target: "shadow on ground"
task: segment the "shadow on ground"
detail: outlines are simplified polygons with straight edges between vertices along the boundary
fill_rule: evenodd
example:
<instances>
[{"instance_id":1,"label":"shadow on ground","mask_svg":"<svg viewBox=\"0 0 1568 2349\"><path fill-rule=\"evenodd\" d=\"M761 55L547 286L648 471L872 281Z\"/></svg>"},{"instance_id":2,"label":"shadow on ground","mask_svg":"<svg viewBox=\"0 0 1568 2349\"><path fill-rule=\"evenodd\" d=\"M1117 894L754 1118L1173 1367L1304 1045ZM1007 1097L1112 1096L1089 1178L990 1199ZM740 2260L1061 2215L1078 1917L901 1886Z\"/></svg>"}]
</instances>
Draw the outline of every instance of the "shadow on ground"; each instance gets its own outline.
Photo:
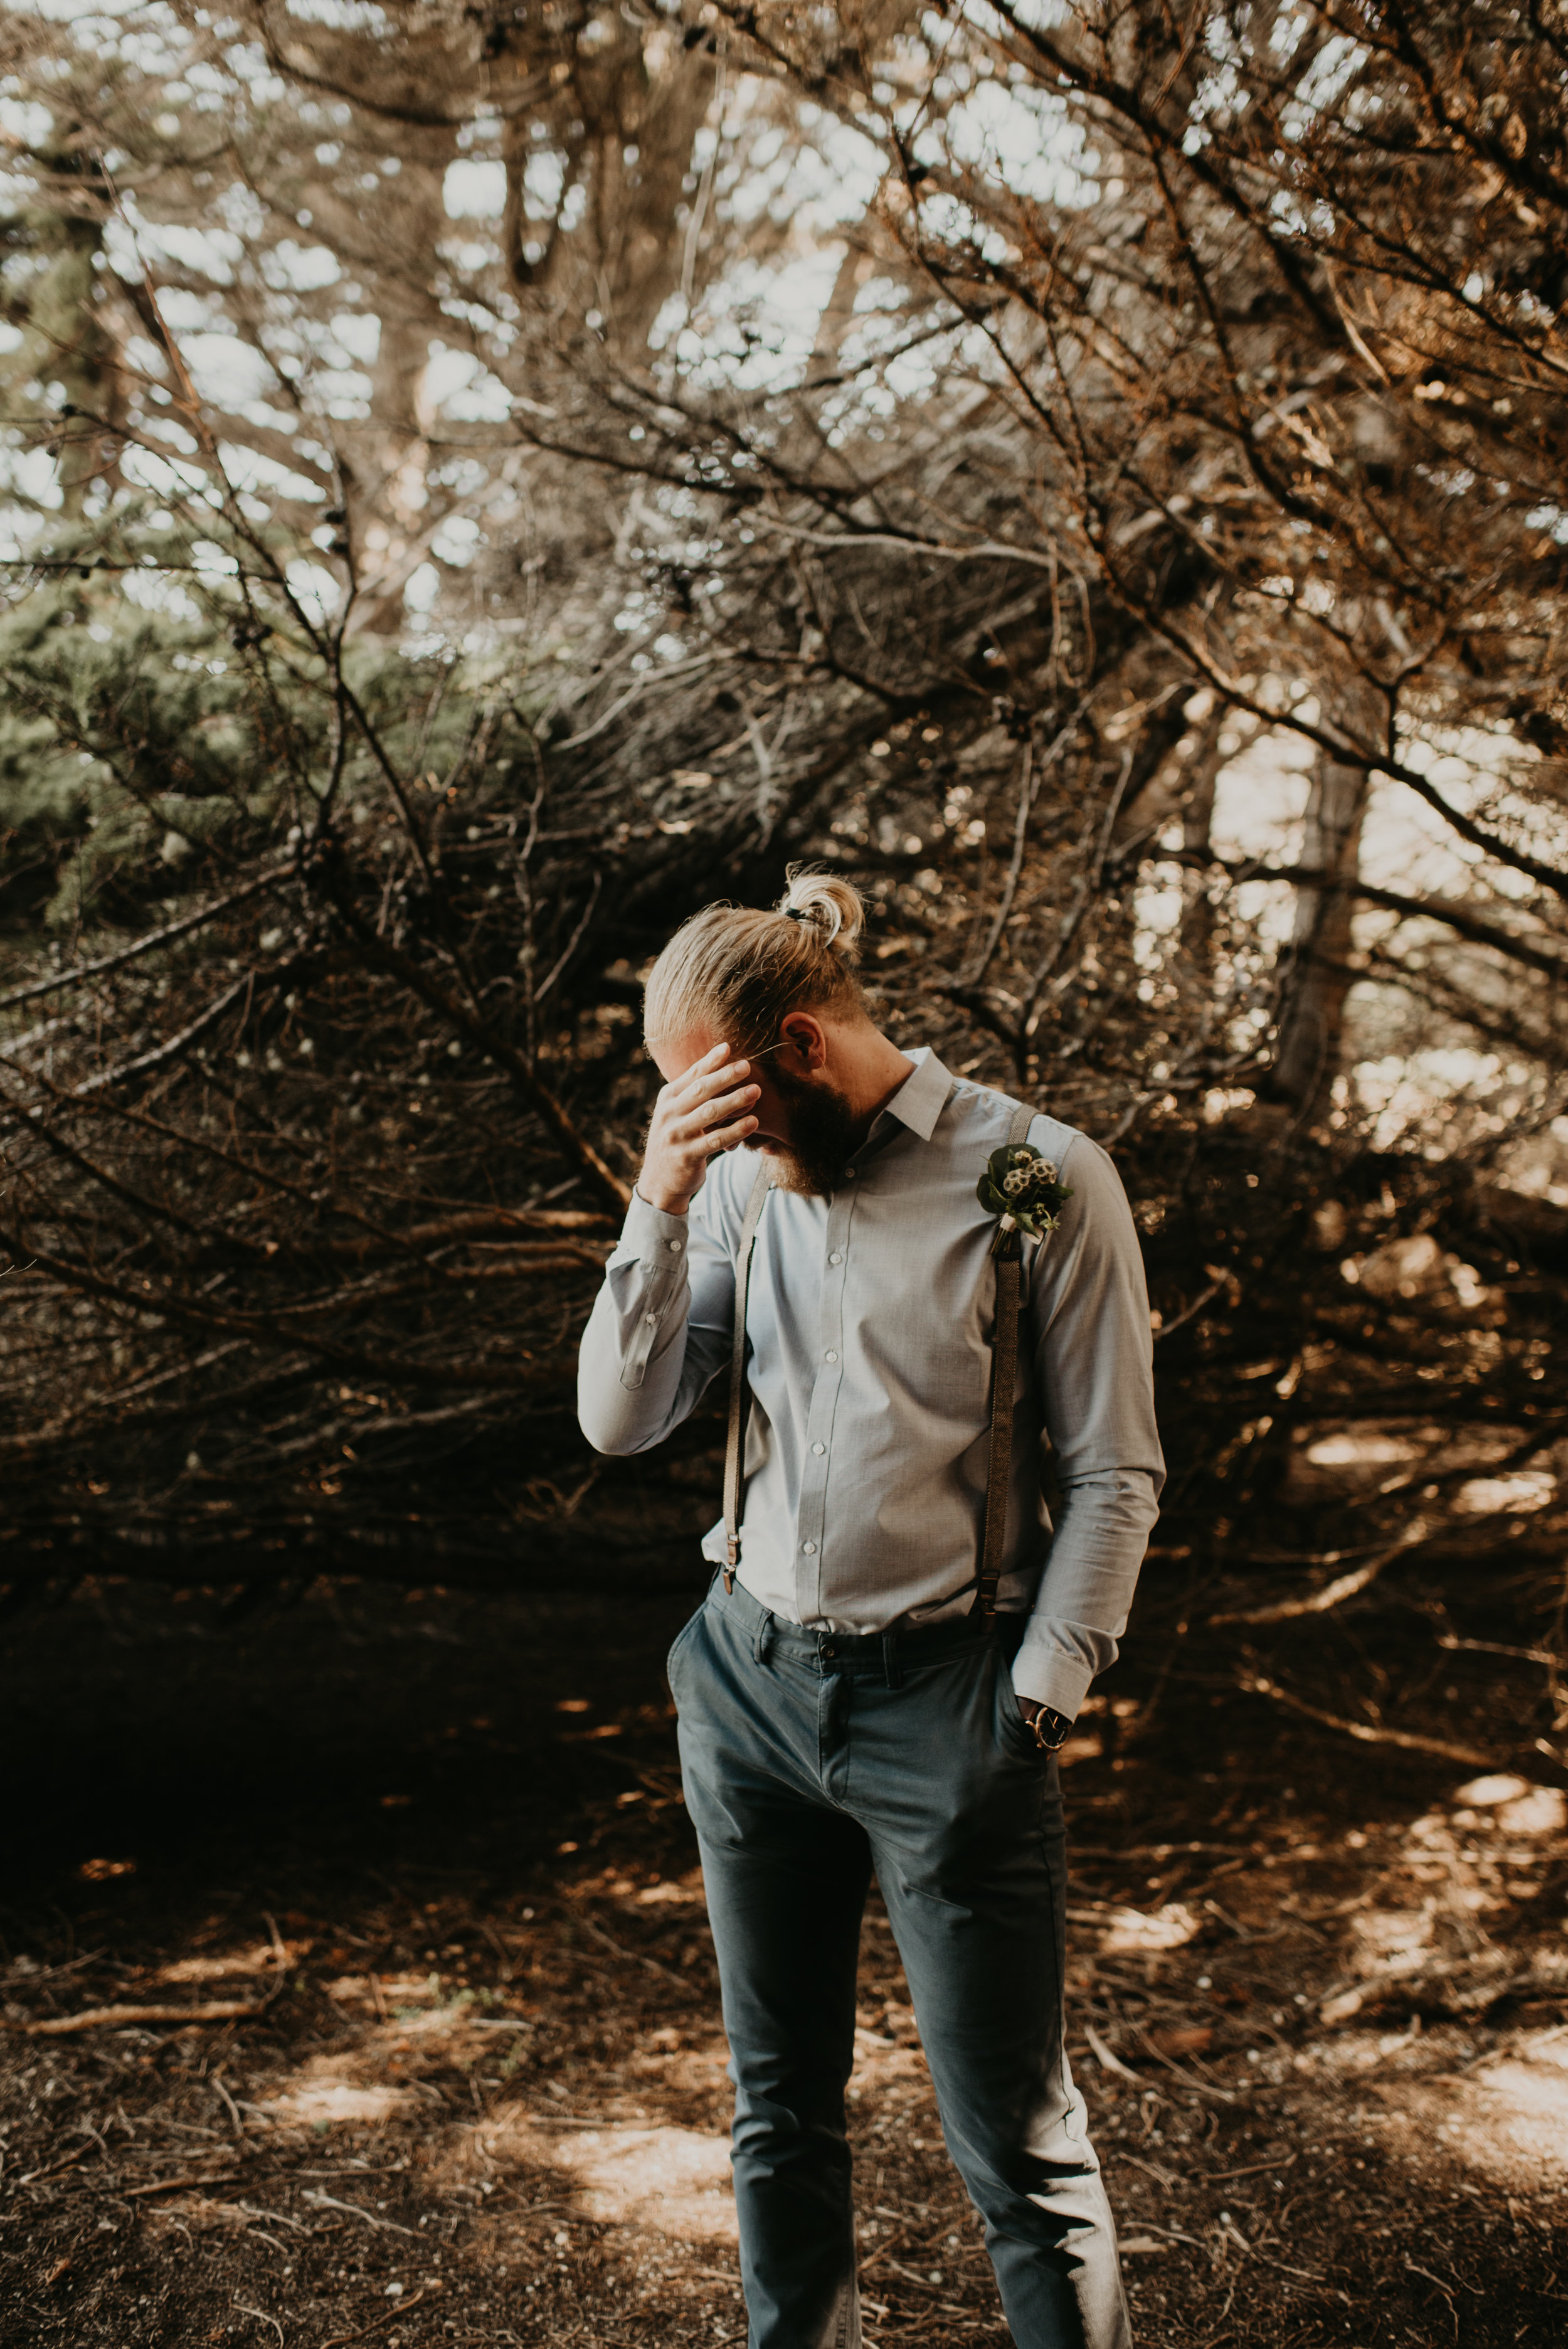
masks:
<instances>
[{"instance_id":1,"label":"shadow on ground","mask_svg":"<svg viewBox=\"0 0 1568 2349\"><path fill-rule=\"evenodd\" d=\"M0 1971L0 2344L113 2349L194 2344L713 2344L743 2339L726 2153L724 2042L661 1662L684 1604L317 1587L298 1604L226 1626L212 1597L113 1584L14 1625L0 1669L0 1762L11 1796ZM1409 1754L1367 1754L1136 1640L1069 1750L1075 1869L1069 2038L1119 2208L1140 2340L1163 2349L1546 2345L1568 2339L1568 1960L1562 1792ZM870 2339L1005 2342L978 2230L947 2166L896 1951L875 1904L866 1925L852 2109Z\"/></svg>"}]
</instances>

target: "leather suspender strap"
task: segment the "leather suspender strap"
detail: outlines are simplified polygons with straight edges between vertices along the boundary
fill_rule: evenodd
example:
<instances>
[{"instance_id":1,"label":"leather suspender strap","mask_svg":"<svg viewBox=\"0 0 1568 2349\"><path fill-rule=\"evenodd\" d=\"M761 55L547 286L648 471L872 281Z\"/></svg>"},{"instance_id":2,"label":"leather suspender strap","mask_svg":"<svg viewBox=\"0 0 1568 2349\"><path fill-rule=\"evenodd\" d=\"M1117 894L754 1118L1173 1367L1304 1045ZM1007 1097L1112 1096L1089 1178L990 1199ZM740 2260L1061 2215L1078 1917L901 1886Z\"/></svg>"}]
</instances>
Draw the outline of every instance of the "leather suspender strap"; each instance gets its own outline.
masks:
<instances>
[{"instance_id":1,"label":"leather suspender strap","mask_svg":"<svg viewBox=\"0 0 1568 2349\"><path fill-rule=\"evenodd\" d=\"M735 1270L735 1310L723 1505L726 1559L722 1571L726 1594L731 1594L740 1554L739 1522L744 1442L748 1389L746 1372L747 1312L751 1261L757 1230L771 1185L770 1170L764 1164L758 1171L747 1204Z\"/></svg>"},{"instance_id":2,"label":"leather suspender strap","mask_svg":"<svg viewBox=\"0 0 1568 2349\"><path fill-rule=\"evenodd\" d=\"M988 1476L975 1611L987 1631L994 1621L1006 1534L1017 1358L1021 1269L1021 1238L1016 1229L1003 1235L995 1264L995 1296ZM1020 1104L1015 1110L1007 1138L1008 1148L1024 1144L1037 1112Z\"/></svg>"}]
</instances>

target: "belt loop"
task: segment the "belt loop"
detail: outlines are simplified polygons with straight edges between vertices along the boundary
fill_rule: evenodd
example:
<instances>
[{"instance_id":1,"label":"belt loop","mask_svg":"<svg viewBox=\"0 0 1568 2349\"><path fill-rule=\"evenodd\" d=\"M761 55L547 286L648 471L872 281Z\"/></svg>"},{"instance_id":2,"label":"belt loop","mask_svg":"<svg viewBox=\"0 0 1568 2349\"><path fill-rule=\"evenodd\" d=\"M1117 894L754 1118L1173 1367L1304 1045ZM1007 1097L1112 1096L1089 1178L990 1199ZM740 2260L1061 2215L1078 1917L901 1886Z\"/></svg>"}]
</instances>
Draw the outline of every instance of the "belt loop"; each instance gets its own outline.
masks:
<instances>
[{"instance_id":1,"label":"belt loop","mask_svg":"<svg viewBox=\"0 0 1568 2349\"><path fill-rule=\"evenodd\" d=\"M763 1667L767 1665L774 1640L776 1619L771 1612L765 1612L757 1630L754 1643L754 1659L758 1665Z\"/></svg>"},{"instance_id":2,"label":"belt loop","mask_svg":"<svg viewBox=\"0 0 1568 2349\"><path fill-rule=\"evenodd\" d=\"M897 1632L887 1630L881 1636L885 1686L891 1691L901 1689L903 1684L903 1677L899 1660Z\"/></svg>"}]
</instances>

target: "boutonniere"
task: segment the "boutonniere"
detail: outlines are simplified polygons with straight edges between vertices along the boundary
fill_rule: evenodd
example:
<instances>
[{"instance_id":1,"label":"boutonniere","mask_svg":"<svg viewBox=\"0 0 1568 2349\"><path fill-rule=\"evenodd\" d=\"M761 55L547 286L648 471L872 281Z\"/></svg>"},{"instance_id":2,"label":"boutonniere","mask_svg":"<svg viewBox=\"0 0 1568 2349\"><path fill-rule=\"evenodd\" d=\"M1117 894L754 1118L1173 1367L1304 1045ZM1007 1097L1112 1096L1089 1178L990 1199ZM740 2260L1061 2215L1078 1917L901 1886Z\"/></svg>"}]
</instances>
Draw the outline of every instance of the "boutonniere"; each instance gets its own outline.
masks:
<instances>
[{"instance_id":1,"label":"boutonniere","mask_svg":"<svg viewBox=\"0 0 1568 2349\"><path fill-rule=\"evenodd\" d=\"M1073 1193L1059 1182L1057 1166L1026 1143L1002 1147L991 1154L978 1184L976 1195L981 1207L998 1218L998 1228L989 1252L994 1257L1002 1254L1008 1245L1008 1236L1019 1231L1042 1239L1057 1226L1060 1208Z\"/></svg>"}]
</instances>

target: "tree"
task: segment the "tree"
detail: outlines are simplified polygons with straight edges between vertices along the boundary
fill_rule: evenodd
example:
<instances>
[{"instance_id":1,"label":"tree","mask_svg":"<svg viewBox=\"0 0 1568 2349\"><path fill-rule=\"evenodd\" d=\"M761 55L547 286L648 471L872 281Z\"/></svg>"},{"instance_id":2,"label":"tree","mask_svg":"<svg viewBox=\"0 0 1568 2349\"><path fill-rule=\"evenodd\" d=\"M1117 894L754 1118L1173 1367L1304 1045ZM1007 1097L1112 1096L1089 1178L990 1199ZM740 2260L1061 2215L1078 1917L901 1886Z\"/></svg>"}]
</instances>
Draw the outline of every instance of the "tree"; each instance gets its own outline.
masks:
<instances>
[{"instance_id":1,"label":"tree","mask_svg":"<svg viewBox=\"0 0 1568 2349\"><path fill-rule=\"evenodd\" d=\"M1304 1551L1394 1554L1413 1490L1460 1491L1476 1460L1539 1461L1557 1424L1541 1354L1558 1219L1496 1184L1506 1152L1563 1106L1561 687L1548 651L1562 600L1554 23L1496 15L1500 66L1447 14L1068 12L1039 21L812 18L784 9L639 34L507 30L504 88L457 19L396 16L387 43L269 13L222 56L194 18L164 62L67 56L82 151L104 154L98 267L73 297L110 339L124 398L88 418L99 470L73 508L24 543L3 660L15 713L4 783L15 864L6 1061L13 1157L15 1523L43 1561L143 1550L181 1573L377 1555L484 1572L525 1537L548 1572L591 1520L603 1556L687 1520L682 1455L583 1496L567 1404L571 1341L630 1169L649 1076L636 1051L637 972L681 911L719 895L763 898L795 855L841 864L870 892L872 1001L891 1030L1080 1122L1119 1150L1149 1247L1175 1479L1167 1537L1205 1555L1299 1475L1297 1434L1326 1418L1441 1430L1396 1490L1319 1496ZM654 258L607 144L660 89L667 167L686 138L691 211ZM763 277L827 174L840 252L808 333L770 323ZM1261 853L1233 844L1239 773L1285 745L1312 761L1305 836ZM1392 1061L1439 1050L1470 1072L1402 1111L1364 1088L1369 1035ZM216 320L270 372L257 399L204 397L198 332ZM1376 839L1390 806L1418 809L1449 877L1389 874ZM434 191L468 158L494 165L490 233L441 228ZM545 64L581 78L582 154L536 183L519 142L571 144ZM489 416L460 417L430 366L437 338L482 362ZM507 258L536 184L554 207L524 284ZM179 207L226 218L226 284L210 242L174 246ZM444 583L408 634L402 586L433 552ZM1441 1509L1423 1538L1469 1557L1463 1511ZM32 397L58 435L66 378L41 370ZM1509 159L1508 93L1531 105L1528 151ZM722 139L696 131L722 47ZM69 210L33 141L34 193Z\"/></svg>"},{"instance_id":2,"label":"tree","mask_svg":"<svg viewBox=\"0 0 1568 2349\"><path fill-rule=\"evenodd\" d=\"M1529 754L1558 755L1563 711L1552 645L1563 585L1562 341L1554 306L1565 254L1559 23L1554 13L1473 10L1213 8L1178 30L1164 10L1066 7L1039 21L1004 5L903 34L882 66L841 72L831 36L786 7L757 19L753 43L778 73L829 96L882 150L884 223L904 259L909 329L946 322L948 399L966 378L1010 441L1016 519L998 534L1008 553L1071 577L1097 644L1110 615L1181 683L1313 743L1321 767L1297 943L1277 1088L1308 1109L1337 1066L1351 934L1342 915L1369 776L1414 793L1473 855L1474 884L1460 903L1384 897L1378 978L1398 975L1406 941L1419 941L1418 999L1429 993L1433 931L1532 968L1558 954L1563 883L1555 781ZM995 563L996 542L952 500L893 533L951 562ZM1029 126L1060 161L1065 193L1023 186L1012 158ZM835 485L821 502L842 536L886 528ZM1470 750L1467 781L1445 795L1430 764L1461 740ZM976 147L977 92L1015 138ZM1123 823L1160 773L1158 756L1123 795ZM1555 1050L1530 1025L1520 1044Z\"/></svg>"},{"instance_id":3,"label":"tree","mask_svg":"<svg viewBox=\"0 0 1568 2349\"><path fill-rule=\"evenodd\" d=\"M193 458L187 369L168 323L206 339L211 378L200 382L208 425L255 490L325 549L345 531L359 583L356 627L396 635L413 574L464 554L472 516L506 487L513 444L494 433L510 392L527 395L586 335L635 356L683 274L682 245L669 234L714 88L714 39L696 26L632 25L608 5L475 15L393 6L370 28L327 25L260 0L222 20L183 1L155 15L102 16L77 33L23 8L0 17L0 57L32 112L15 145L33 190L11 231L13 315L33 320L20 366L85 418L68 439L129 419L162 448Z\"/></svg>"}]
</instances>

